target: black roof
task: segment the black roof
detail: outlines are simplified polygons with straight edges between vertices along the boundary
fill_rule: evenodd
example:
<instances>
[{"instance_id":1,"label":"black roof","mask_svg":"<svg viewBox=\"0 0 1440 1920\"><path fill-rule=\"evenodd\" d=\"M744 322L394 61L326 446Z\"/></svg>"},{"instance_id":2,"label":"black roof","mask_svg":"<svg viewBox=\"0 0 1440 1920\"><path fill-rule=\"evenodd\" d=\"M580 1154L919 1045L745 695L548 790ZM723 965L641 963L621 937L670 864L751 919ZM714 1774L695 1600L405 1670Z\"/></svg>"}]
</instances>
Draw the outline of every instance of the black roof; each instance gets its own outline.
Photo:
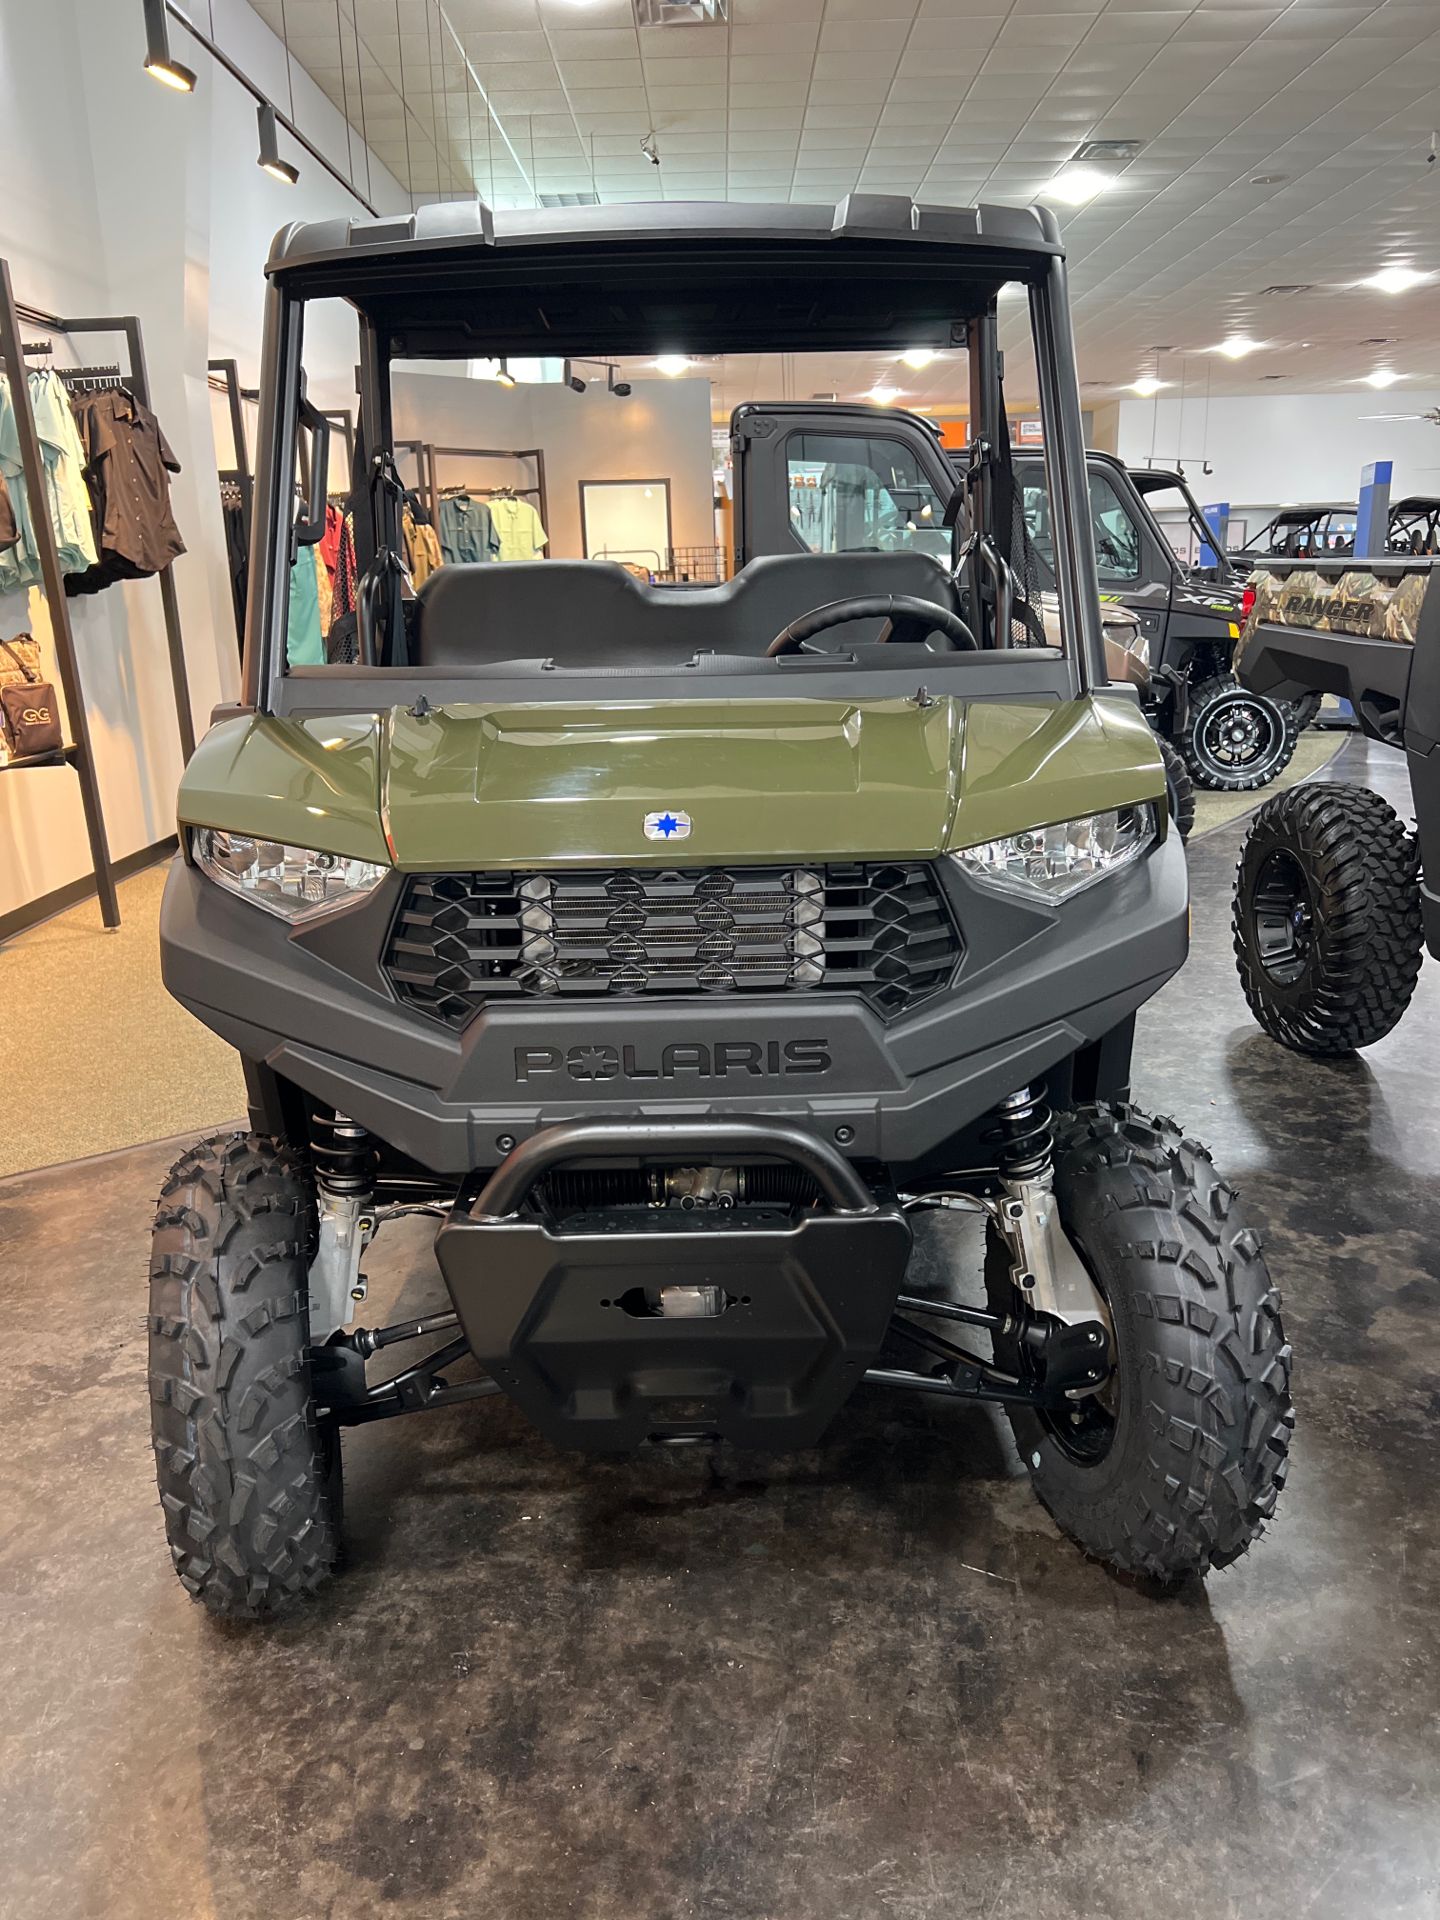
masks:
<instances>
[{"instance_id":1,"label":"black roof","mask_svg":"<svg viewBox=\"0 0 1440 1920\"><path fill-rule=\"evenodd\" d=\"M965 318L985 308L1005 280L1038 280L1063 249L1055 217L1045 208L929 206L894 196L854 194L834 207L709 202L629 204L494 214L480 202L442 202L399 217L305 223L281 230L266 271L304 297L346 297L389 333L397 355L666 350L742 351L957 344Z\"/></svg>"},{"instance_id":2,"label":"black roof","mask_svg":"<svg viewBox=\"0 0 1440 1920\"><path fill-rule=\"evenodd\" d=\"M1391 503L1390 514L1392 518L1398 515L1416 516L1430 514L1440 509L1440 496L1407 496Z\"/></svg>"}]
</instances>

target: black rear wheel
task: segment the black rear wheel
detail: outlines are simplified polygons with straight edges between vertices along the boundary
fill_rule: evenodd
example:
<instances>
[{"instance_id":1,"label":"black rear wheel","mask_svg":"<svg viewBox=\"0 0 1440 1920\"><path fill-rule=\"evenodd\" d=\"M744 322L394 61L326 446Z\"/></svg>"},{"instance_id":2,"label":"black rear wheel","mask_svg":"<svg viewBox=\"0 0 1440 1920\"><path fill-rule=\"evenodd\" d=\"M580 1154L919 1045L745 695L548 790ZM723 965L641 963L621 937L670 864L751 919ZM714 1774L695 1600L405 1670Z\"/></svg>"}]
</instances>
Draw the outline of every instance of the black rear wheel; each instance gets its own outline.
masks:
<instances>
[{"instance_id":1,"label":"black rear wheel","mask_svg":"<svg viewBox=\"0 0 1440 1920\"><path fill-rule=\"evenodd\" d=\"M1247 791L1264 787L1277 778L1292 758L1299 734L1295 714L1287 704L1244 688L1228 673L1202 682L1190 695L1188 724L1178 743L1195 781L1210 791Z\"/></svg>"},{"instance_id":2,"label":"black rear wheel","mask_svg":"<svg viewBox=\"0 0 1440 1920\"><path fill-rule=\"evenodd\" d=\"M1090 1107L1056 1121L1055 1184L1062 1222L1105 1299L1114 1328L1114 1369L1105 1390L1058 1410L1008 1409L1012 1431L1038 1496L1059 1526L1087 1552L1125 1571L1169 1583L1235 1561L1261 1532L1283 1485L1293 1416L1289 1395L1290 1351L1258 1238L1203 1148L1167 1122L1118 1104ZM992 1227L986 1262L987 1295L994 1311L1012 1312L1016 1298L1007 1251ZM1016 1343L997 1336L996 1361L1009 1372L1027 1370Z\"/></svg>"},{"instance_id":3,"label":"black rear wheel","mask_svg":"<svg viewBox=\"0 0 1440 1920\"><path fill-rule=\"evenodd\" d=\"M1171 742L1162 738L1158 741L1164 766L1169 814L1182 841L1187 841L1193 828L1196 814L1196 798L1190 773L1184 759Z\"/></svg>"},{"instance_id":4,"label":"black rear wheel","mask_svg":"<svg viewBox=\"0 0 1440 1920\"><path fill-rule=\"evenodd\" d=\"M1272 1038L1298 1052L1321 1057L1345 1054L1379 1040L1397 1024L1412 999L1424 954L1418 854L1414 838L1383 798L1365 789L1320 784L1301 786L1266 802L1254 818L1240 855L1232 915L1234 946L1242 988L1256 1020Z\"/></svg>"},{"instance_id":5,"label":"black rear wheel","mask_svg":"<svg viewBox=\"0 0 1440 1920\"><path fill-rule=\"evenodd\" d=\"M1290 704L1294 713L1298 730L1302 732L1312 725L1318 716L1324 697L1320 692L1313 691L1303 694Z\"/></svg>"}]
</instances>

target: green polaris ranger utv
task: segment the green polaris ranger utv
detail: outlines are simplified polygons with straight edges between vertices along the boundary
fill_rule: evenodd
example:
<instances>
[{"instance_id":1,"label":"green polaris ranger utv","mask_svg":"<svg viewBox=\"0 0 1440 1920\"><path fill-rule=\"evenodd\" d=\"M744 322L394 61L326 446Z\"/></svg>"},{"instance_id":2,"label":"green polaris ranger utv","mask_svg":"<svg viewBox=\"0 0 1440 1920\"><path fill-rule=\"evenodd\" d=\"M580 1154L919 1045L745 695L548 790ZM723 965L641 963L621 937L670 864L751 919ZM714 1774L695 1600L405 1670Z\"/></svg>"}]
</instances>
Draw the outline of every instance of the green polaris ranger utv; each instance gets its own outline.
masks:
<instances>
[{"instance_id":1,"label":"green polaris ranger utv","mask_svg":"<svg viewBox=\"0 0 1440 1920\"><path fill-rule=\"evenodd\" d=\"M1201 1144L1129 1103L1132 1021L1186 957L1186 861L1167 817L1161 757L1132 690L1106 682L1062 244L1048 212L854 196L839 207L635 206L498 215L466 203L286 230L270 258L243 704L220 713L186 772L160 937L168 989L244 1058L250 1127L185 1152L164 1184L154 1235L149 1369L162 1510L180 1580L216 1614L268 1615L320 1585L337 1566L343 1430L358 1422L507 1394L557 1447L627 1451L656 1442L813 1447L862 1388L1002 1405L1040 1499L1085 1552L1164 1583L1234 1561L1263 1527L1281 1487L1290 1428L1289 1354L1258 1238ZM653 586L604 561L445 565L412 594L403 559L392 406L394 362L654 353L895 353L920 343L966 350L976 441L963 479L969 531L952 552L771 555L715 587ZM355 473L357 659L302 666L286 658L288 576L324 523L326 432L304 377L311 308L341 301L359 330L360 408ZM1027 290L1045 431L1058 630L1046 633L1005 429L995 302L1007 281ZM366 1245L390 1217L431 1213L447 1310L390 1326L358 1326ZM915 1215L943 1207L980 1215L987 1238L982 1293L906 1286ZM301 441L310 497L295 507Z\"/></svg>"}]
</instances>

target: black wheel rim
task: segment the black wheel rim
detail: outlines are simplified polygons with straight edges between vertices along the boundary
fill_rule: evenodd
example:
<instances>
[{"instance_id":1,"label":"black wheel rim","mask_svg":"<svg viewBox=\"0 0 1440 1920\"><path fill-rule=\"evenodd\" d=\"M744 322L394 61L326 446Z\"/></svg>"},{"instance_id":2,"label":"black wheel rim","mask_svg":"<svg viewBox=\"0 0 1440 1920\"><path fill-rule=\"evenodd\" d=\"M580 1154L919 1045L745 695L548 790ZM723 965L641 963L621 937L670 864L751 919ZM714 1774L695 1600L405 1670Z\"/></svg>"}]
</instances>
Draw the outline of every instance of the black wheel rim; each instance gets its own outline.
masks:
<instances>
[{"instance_id":1,"label":"black wheel rim","mask_svg":"<svg viewBox=\"0 0 1440 1920\"><path fill-rule=\"evenodd\" d=\"M1314 901L1302 865L1289 850L1277 849L1265 857L1257 875L1251 903L1256 958L1265 974L1280 986L1292 986L1309 966L1315 935Z\"/></svg>"},{"instance_id":2,"label":"black wheel rim","mask_svg":"<svg viewBox=\"0 0 1440 1920\"><path fill-rule=\"evenodd\" d=\"M1283 745L1284 729L1279 713L1267 702L1257 701L1238 689L1234 692L1206 705L1196 717L1191 735L1197 761L1214 776L1226 781L1261 773L1275 763Z\"/></svg>"}]
</instances>

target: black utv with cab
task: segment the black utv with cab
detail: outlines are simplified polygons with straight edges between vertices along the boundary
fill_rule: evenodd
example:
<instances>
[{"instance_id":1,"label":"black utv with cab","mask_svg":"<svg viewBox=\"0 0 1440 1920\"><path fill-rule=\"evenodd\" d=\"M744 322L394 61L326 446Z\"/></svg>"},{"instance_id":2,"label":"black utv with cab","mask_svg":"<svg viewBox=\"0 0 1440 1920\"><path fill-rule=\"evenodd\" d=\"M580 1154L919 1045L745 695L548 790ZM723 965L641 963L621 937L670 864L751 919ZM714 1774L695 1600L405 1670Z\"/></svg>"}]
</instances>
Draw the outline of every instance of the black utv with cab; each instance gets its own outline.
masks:
<instances>
[{"instance_id":1,"label":"black utv with cab","mask_svg":"<svg viewBox=\"0 0 1440 1920\"><path fill-rule=\"evenodd\" d=\"M1148 498L1161 487L1178 489L1195 514L1201 539L1210 535L1180 475L1133 472L1112 455L1090 449L1086 460L1102 609L1123 608L1138 624L1130 645L1143 667L1142 704L1166 752L1177 799L1191 781L1209 790L1260 789L1278 777L1292 757L1302 717L1294 708L1238 686L1230 667L1242 619L1242 584L1220 555L1208 581L1193 580L1156 521ZM952 459L929 420L904 410L870 404L752 403L738 408L730 422L737 567L762 554L873 550L927 554L948 565L953 518L964 532L965 461ZM1027 448L1014 451L1012 462L1038 582L1053 597L1055 565L1043 453Z\"/></svg>"}]
</instances>

